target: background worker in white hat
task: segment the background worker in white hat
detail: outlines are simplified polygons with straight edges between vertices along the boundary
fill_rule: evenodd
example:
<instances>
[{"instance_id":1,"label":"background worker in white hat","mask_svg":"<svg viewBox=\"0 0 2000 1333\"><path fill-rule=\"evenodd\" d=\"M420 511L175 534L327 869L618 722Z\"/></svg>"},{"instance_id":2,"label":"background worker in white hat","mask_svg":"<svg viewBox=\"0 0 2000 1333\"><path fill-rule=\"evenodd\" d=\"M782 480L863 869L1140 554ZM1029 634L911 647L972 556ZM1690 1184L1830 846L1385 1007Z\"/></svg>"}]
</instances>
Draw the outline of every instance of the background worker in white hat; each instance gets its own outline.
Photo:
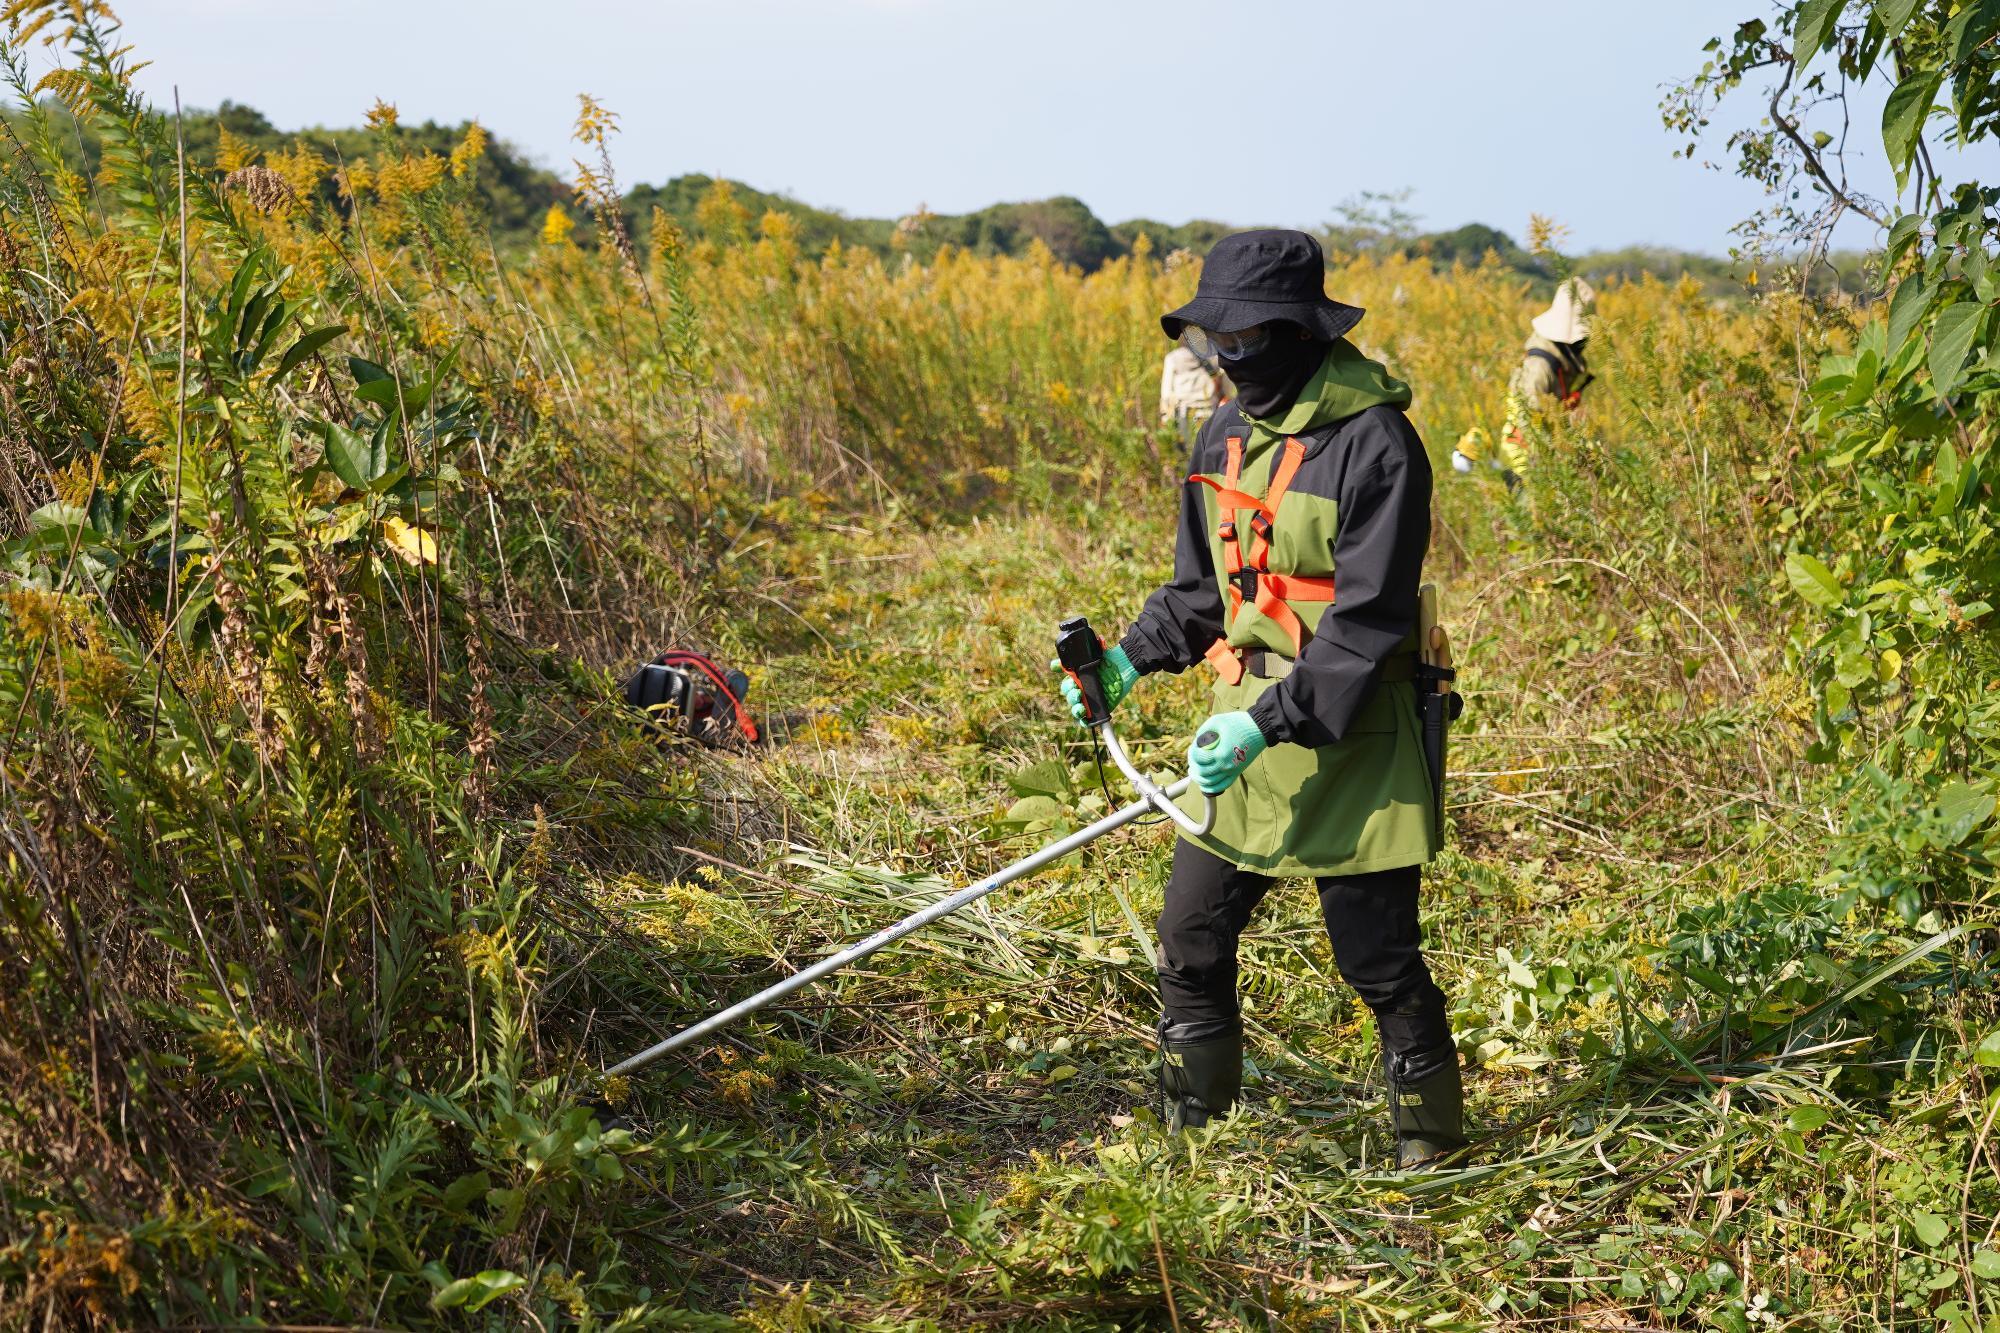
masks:
<instances>
[{"instance_id":1,"label":"background worker in white hat","mask_svg":"<svg viewBox=\"0 0 2000 1333\"><path fill-rule=\"evenodd\" d=\"M1590 308L1596 292L1583 278L1570 278L1559 284L1550 308L1533 318L1521 362L1510 379L1499 452L1490 461L1513 484L1526 468L1528 433L1531 423L1545 423L1557 410L1574 411L1581 405L1583 391L1593 379L1584 355L1591 324ZM1486 455L1484 432L1475 426L1461 438L1451 460L1456 471L1469 473Z\"/></svg>"}]
</instances>

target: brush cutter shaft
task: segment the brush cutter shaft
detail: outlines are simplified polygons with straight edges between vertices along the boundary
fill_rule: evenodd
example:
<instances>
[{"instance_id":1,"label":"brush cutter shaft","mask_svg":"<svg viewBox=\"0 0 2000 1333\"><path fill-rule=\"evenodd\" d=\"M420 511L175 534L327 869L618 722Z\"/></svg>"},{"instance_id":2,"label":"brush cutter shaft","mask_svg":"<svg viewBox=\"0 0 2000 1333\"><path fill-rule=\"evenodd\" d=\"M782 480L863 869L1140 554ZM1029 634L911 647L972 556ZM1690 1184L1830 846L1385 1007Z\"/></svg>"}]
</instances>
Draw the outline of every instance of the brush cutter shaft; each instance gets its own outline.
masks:
<instances>
[{"instance_id":1,"label":"brush cutter shaft","mask_svg":"<svg viewBox=\"0 0 2000 1333\"><path fill-rule=\"evenodd\" d=\"M866 957L892 943L1160 808L1154 797L1165 798L1167 808L1172 810L1171 799L1187 789L1190 779L1183 778L1162 789L1145 782L1150 793L1085 828L1014 863L989 878L942 899L838 953L829 956L774 985L675 1034L609 1069L609 1075L629 1074L682 1047L699 1040L760 1009ZM1208 807L1212 823L1213 800Z\"/></svg>"}]
</instances>

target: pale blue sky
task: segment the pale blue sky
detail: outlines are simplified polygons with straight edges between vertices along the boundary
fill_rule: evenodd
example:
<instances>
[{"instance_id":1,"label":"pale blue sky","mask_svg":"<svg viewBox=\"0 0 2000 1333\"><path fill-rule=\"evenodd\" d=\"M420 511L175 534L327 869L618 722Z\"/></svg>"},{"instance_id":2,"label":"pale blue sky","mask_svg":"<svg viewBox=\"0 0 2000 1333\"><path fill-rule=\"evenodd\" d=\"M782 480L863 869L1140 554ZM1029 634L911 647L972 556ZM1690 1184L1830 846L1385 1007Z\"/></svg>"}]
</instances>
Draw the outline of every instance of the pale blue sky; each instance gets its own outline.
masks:
<instances>
[{"instance_id":1,"label":"pale blue sky","mask_svg":"<svg viewBox=\"0 0 2000 1333\"><path fill-rule=\"evenodd\" d=\"M147 69L140 79L155 99L209 107L226 97L257 106L282 127L355 123L376 96L398 104L406 120L477 118L545 163L567 168L576 92L590 91L623 115L615 160L627 184L702 170L859 215L896 216L925 203L940 213L1062 193L1078 195L1109 222L1136 216L1310 225L1331 219L1337 202L1362 190L1414 189L1411 206L1431 229L1484 220L1520 238L1531 211L1568 223L1577 249L1643 242L1722 252L1730 226L1760 203L1756 188L1674 156L1656 111L1662 85L1699 67L1705 40L1768 8L1765 0L1533 0L1435 0L1422 4L1233 0L1229 3L917 0L574 0L567 4L488 0L113 0Z\"/></svg>"}]
</instances>

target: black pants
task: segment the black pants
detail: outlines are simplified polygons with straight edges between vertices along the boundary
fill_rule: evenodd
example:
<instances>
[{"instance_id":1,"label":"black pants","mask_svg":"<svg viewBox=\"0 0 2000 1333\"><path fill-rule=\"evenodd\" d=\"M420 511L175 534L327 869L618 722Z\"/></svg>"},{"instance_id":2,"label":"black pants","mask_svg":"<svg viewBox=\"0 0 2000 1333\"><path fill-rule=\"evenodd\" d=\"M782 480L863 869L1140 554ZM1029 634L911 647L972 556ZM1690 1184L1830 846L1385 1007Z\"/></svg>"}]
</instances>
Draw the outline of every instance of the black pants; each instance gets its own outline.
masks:
<instances>
[{"instance_id":1,"label":"black pants","mask_svg":"<svg viewBox=\"0 0 2000 1333\"><path fill-rule=\"evenodd\" d=\"M1340 973L1376 1015L1383 1048L1406 1062L1428 1065L1452 1050L1445 1001L1423 958L1418 913L1419 867L1409 867L1317 880L1323 916ZM1174 1040L1198 1041L1232 1028L1241 1017L1236 987L1238 937L1276 880L1238 867L1183 839L1178 841L1158 930L1162 957L1159 978L1168 1035Z\"/></svg>"}]
</instances>

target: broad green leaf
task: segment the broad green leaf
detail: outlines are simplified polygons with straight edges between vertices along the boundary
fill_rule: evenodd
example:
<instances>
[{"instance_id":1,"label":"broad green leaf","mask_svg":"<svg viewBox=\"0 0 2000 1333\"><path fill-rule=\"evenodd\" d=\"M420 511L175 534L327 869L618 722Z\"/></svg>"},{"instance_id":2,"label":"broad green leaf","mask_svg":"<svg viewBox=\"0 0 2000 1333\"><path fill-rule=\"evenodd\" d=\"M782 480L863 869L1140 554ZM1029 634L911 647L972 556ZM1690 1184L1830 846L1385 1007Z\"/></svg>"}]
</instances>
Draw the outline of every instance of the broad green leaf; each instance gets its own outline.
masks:
<instances>
[{"instance_id":1,"label":"broad green leaf","mask_svg":"<svg viewBox=\"0 0 2000 1333\"><path fill-rule=\"evenodd\" d=\"M1946 784L1940 796L1937 813L1942 823L1947 846L1956 846L1993 815L1996 807L1996 797L1955 778Z\"/></svg>"},{"instance_id":2,"label":"broad green leaf","mask_svg":"<svg viewBox=\"0 0 2000 1333\"><path fill-rule=\"evenodd\" d=\"M1007 778L1008 784L1018 796L1054 796L1069 791L1068 774L1058 760L1050 759L1038 762Z\"/></svg>"},{"instance_id":3,"label":"broad green leaf","mask_svg":"<svg viewBox=\"0 0 2000 1333\"><path fill-rule=\"evenodd\" d=\"M273 379L281 379L304 360L329 342L347 331L346 324L332 324L311 331L301 336L285 353L273 374Z\"/></svg>"},{"instance_id":4,"label":"broad green leaf","mask_svg":"<svg viewBox=\"0 0 2000 1333\"><path fill-rule=\"evenodd\" d=\"M1977 1043L1973 1052L1974 1062L1983 1067L2000 1067L2000 1028L1996 1028Z\"/></svg>"},{"instance_id":5,"label":"broad green leaf","mask_svg":"<svg viewBox=\"0 0 2000 1333\"><path fill-rule=\"evenodd\" d=\"M84 507L61 501L53 501L33 511L27 518L31 530L68 532L88 525L89 513Z\"/></svg>"},{"instance_id":6,"label":"broad green leaf","mask_svg":"<svg viewBox=\"0 0 2000 1333\"><path fill-rule=\"evenodd\" d=\"M2000 32L2000 0L1977 0L1964 7L1946 28L1945 37L1952 64L1960 64Z\"/></svg>"},{"instance_id":7,"label":"broad green leaf","mask_svg":"<svg viewBox=\"0 0 2000 1333\"><path fill-rule=\"evenodd\" d=\"M1935 102L1942 78L1941 71L1934 71L1916 73L1902 82L1890 93L1884 108L1882 127L1884 145L1889 162L1900 178L1906 171L1915 151L1925 118Z\"/></svg>"},{"instance_id":8,"label":"broad green leaf","mask_svg":"<svg viewBox=\"0 0 2000 1333\"><path fill-rule=\"evenodd\" d=\"M1794 64L1802 70L1831 41L1837 20L1845 6L1845 0L1807 0L1800 9L1794 33Z\"/></svg>"},{"instance_id":9,"label":"broad green leaf","mask_svg":"<svg viewBox=\"0 0 2000 1333\"><path fill-rule=\"evenodd\" d=\"M193 645L200 630L204 627L206 614L213 604L213 594L208 584L190 593L181 605L176 619L175 632L184 645Z\"/></svg>"},{"instance_id":10,"label":"broad green leaf","mask_svg":"<svg viewBox=\"0 0 2000 1333\"><path fill-rule=\"evenodd\" d=\"M397 406L400 399L399 388L393 377L362 382L356 387L355 396L363 401L385 408Z\"/></svg>"},{"instance_id":11,"label":"broad green leaf","mask_svg":"<svg viewBox=\"0 0 2000 1333\"><path fill-rule=\"evenodd\" d=\"M1983 248L1975 247L1960 257L1959 271L1961 278L1972 287L1975 296L1983 301L1982 291L1990 289L1990 284L1987 280L1987 272L1990 261Z\"/></svg>"},{"instance_id":12,"label":"broad green leaf","mask_svg":"<svg viewBox=\"0 0 2000 1333\"><path fill-rule=\"evenodd\" d=\"M349 355L348 362L350 371L357 383L362 384L393 379L391 373L383 367L373 362L355 355Z\"/></svg>"},{"instance_id":13,"label":"broad green leaf","mask_svg":"<svg viewBox=\"0 0 2000 1333\"><path fill-rule=\"evenodd\" d=\"M490 1180L486 1172L481 1171L459 1176L443 1193L443 1204L447 1210L455 1212L462 1211L470 1207L472 1203L484 1196L490 1188Z\"/></svg>"},{"instance_id":14,"label":"broad green leaf","mask_svg":"<svg viewBox=\"0 0 2000 1333\"><path fill-rule=\"evenodd\" d=\"M451 1282L432 1297L430 1304L435 1309L461 1308L475 1312L502 1295L526 1285L526 1278L507 1270L492 1269Z\"/></svg>"},{"instance_id":15,"label":"broad green leaf","mask_svg":"<svg viewBox=\"0 0 2000 1333\"><path fill-rule=\"evenodd\" d=\"M353 490L364 490L387 471L386 442L378 440L374 435L363 436L337 423L327 423L324 432L326 462L340 480Z\"/></svg>"},{"instance_id":16,"label":"broad green leaf","mask_svg":"<svg viewBox=\"0 0 2000 1333\"><path fill-rule=\"evenodd\" d=\"M1897 263L1908 246L1920 239L1924 218L1922 214L1903 214L1891 225L1885 248L1884 267L1890 267Z\"/></svg>"},{"instance_id":17,"label":"broad green leaf","mask_svg":"<svg viewBox=\"0 0 2000 1333\"><path fill-rule=\"evenodd\" d=\"M1809 555L1795 553L1787 556L1785 563L1786 575L1794 591L1810 604L1824 608L1839 606L1845 596L1842 586L1823 562Z\"/></svg>"},{"instance_id":18,"label":"broad green leaf","mask_svg":"<svg viewBox=\"0 0 2000 1333\"><path fill-rule=\"evenodd\" d=\"M1912 1229L1921 1243L1928 1248L1937 1247L1953 1234L1954 1227L1945 1218L1926 1211L1915 1211L1911 1218Z\"/></svg>"},{"instance_id":19,"label":"broad green leaf","mask_svg":"<svg viewBox=\"0 0 2000 1333\"><path fill-rule=\"evenodd\" d=\"M1982 1247L1974 1251L1971 1260L1971 1268L1975 1275L1984 1280L1992 1280L2000 1277L2000 1253Z\"/></svg>"},{"instance_id":20,"label":"broad green leaf","mask_svg":"<svg viewBox=\"0 0 2000 1333\"><path fill-rule=\"evenodd\" d=\"M1881 365L1881 356L1872 348L1864 350L1857 358L1852 380L1842 400L1842 406L1846 408L1856 408L1867 402L1877 389Z\"/></svg>"},{"instance_id":21,"label":"broad green leaf","mask_svg":"<svg viewBox=\"0 0 2000 1333\"><path fill-rule=\"evenodd\" d=\"M1877 0L1873 12L1881 27L1883 40L1892 40L1899 36L1922 0Z\"/></svg>"},{"instance_id":22,"label":"broad green leaf","mask_svg":"<svg viewBox=\"0 0 2000 1333\"><path fill-rule=\"evenodd\" d=\"M1802 1105L1793 1108L1788 1115L1788 1125L1792 1130L1802 1133L1808 1133L1826 1124L1832 1118L1832 1112L1826 1107L1815 1105Z\"/></svg>"},{"instance_id":23,"label":"broad green leaf","mask_svg":"<svg viewBox=\"0 0 2000 1333\"><path fill-rule=\"evenodd\" d=\"M1042 821L1056 821L1062 819L1064 814L1063 807L1056 801L1047 795L1031 795L1018 800L1010 806L1004 817L1008 822L1026 824Z\"/></svg>"},{"instance_id":24,"label":"broad green leaf","mask_svg":"<svg viewBox=\"0 0 2000 1333\"><path fill-rule=\"evenodd\" d=\"M1068 1081L1076 1076L1079 1072L1077 1066L1066 1064L1062 1064L1048 1071L1046 1078L1047 1083L1056 1084Z\"/></svg>"},{"instance_id":25,"label":"broad green leaf","mask_svg":"<svg viewBox=\"0 0 2000 1333\"><path fill-rule=\"evenodd\" d=\"M1939 312L1932 326L1929 366L1933 389L1939 399L1947 398L1957 384L1967 357L1980 328L1985 309L1977 301L1961 300Z\"/></svg>"},{"instance_id":26,"label":"broad green leaf","mask_svg":"<svg viewBox=\"0 0 2000 1333\"><path fill-rule=\"evenodd\" d=\"M1933 466L1933 476L1940 487L1948 490L1954 488L1959 476L1960 461L1952 441L1947 437L1940 442Z\"/></svg>"},{"instance_id":27,"label":"broad green leaf","mask_svg":"<svg viewBox=\"0 0 2000 1333\"><path fill-rule=\"evenodd\" d=\"M1902 348L1929 307L1932 294L1921 273L1905 278L1897 287L1891 301L1887 329L1887 346L1894 351Z\"/></svg>"}]
</instances>

